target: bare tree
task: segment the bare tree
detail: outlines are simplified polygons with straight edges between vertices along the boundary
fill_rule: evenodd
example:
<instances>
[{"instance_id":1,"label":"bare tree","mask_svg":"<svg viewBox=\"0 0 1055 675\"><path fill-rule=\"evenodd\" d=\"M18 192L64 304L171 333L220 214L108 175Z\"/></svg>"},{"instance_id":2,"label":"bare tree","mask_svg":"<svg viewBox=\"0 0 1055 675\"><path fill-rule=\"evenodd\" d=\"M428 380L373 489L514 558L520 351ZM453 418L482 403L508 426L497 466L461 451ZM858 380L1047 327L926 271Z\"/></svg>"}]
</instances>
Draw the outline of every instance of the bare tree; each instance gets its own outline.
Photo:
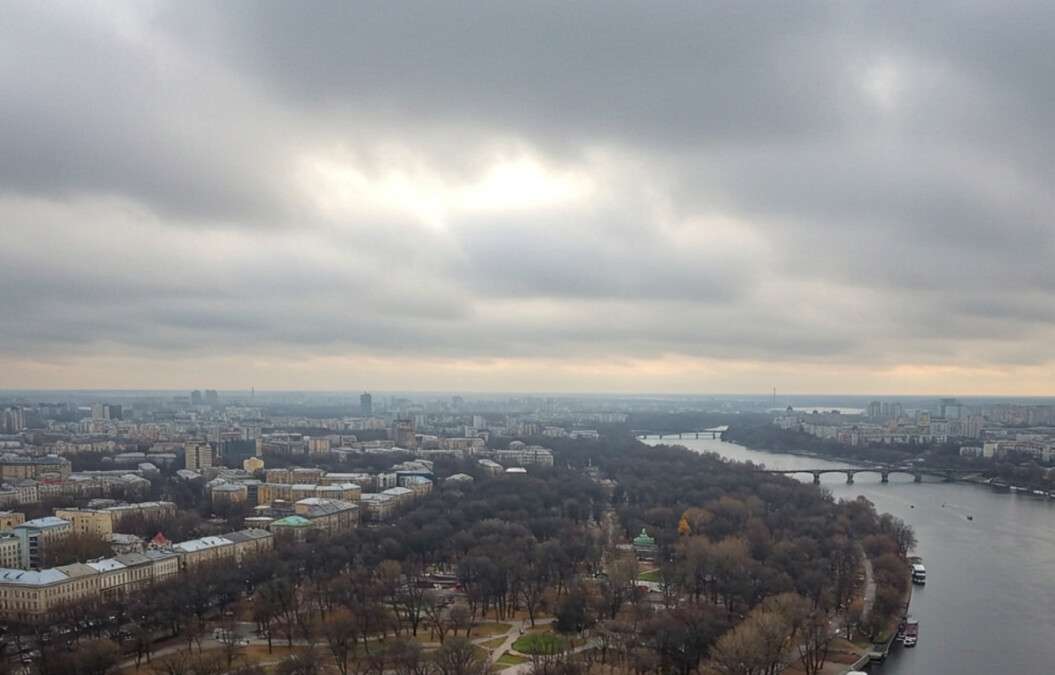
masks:
<instances>
[{"instance_id":1,"label":"bare tree","mask_svg":"<svg viewBox=\"0 0 1055 675\"><path fill-rule=\"evenodd\" d=\"M451 638L442 645L433 655L433 665L437 675L489 675L494 671L487 659L480 656L475 650L471 642L464 638Z\"/></svg>"},{"instance_id":2,"label":"bare tree","mask_svg":"<svg viewBox=\"0 0 1055 675\"><path fill-rule=\"evenodd\" d=\"M331 612L321 625L321 633L341 675L348 675L350 662L355 656L358 644L357 635L357 627L354 617L346 610L342 609Z\"/></svg>"},{"instance_id":3,"label":"bare tree","mask_svg":"<svg viewBox=\"0 0 1055 675\"><path fill-rule=\"evenodd\" d=\"M800 661L807 675L817 675L823 668L827 660L834 635L829 617L823 611L813 610L800 628L797 640L798 650Z\"/></svg>"}]
</instances>

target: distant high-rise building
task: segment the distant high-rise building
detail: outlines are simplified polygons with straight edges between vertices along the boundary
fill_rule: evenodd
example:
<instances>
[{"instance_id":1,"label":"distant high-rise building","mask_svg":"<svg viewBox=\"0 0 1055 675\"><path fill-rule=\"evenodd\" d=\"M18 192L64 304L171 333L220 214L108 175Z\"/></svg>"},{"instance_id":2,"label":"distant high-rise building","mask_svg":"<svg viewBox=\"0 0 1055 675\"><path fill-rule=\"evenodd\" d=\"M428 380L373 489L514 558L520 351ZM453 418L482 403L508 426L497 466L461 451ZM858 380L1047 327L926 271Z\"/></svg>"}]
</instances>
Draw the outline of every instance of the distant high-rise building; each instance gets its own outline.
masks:
<instances>
[{"instance_id":1,"label":"distant high-rise building","mask_svg":"<svg viewBox=\"0 0 1055 675\"><path fill-rule=\"evenodd\" d=\"M192 405L201 405L203 402L202 392L199 390L193 390L191 394L190 400Z\"/></svg>"},{"instance_id":2,"label":"distant high-rise building","mask_svg":"<svg viewBox=\"0 0 1055 675\"><path fill-rule=\"evenodd\" d=\"M416 447L416 432L413 420L407 419L397 419L394 423L393 428L391 433L392 439L398 447L411 449Z\"/></svg>"},{"instance_id":3,"label":"distant high-rise building","mask_svg":"<svg viewBox=\"0 0 1055 675\"><path fill-rule=\"evenodd\" d=\"M122 419L122 406L118 405L101 403L95 403L92 407L92 418L96 420L118 420Z\"/></svg>"},{"instance_id":4,"label":"distant high-rise building","mask_svg":"<svg viewBox=\"0 0 1055 675\"><path fill-rule=\"evenodd\" d=\"M25 417L23 409L17 406L13 406L4 409L0 415L0 433L13 434L21 432L25 429Z\"/></svg>"},{"instance_id":5,"label":"distant high-rise building","mask_svg":"<svg viewBox=\"0 0 1055 675\"><path fill-rule=\"evenodd\" d=\"M362 415L373 415L373 407L372 394L363 392L360 397L360 411Z\"/></svg>"},{"instance_id":6,"label":"distant high-rise building","mask_svg":"<svg viewBox=\"0 0 1055 675\"><path fill-rule=\"evenodd\" d=\"M205 403L210 406L214 406L218 405L219 401L218 394L216 390L205 390Z\"/></svg>"},{"instance_id":7,"label":"distant high-rise building","mask_svg":"<svg viewBox=\"0 0 1055 675\"><path fill-rule=\"evenodd\" d=\"M940 404L940 416L949 419L960 419L963 415L963 407L957 399L951 398L953 399L941 399Z\"/></svg>"},{"instance_id":8,"label":"distant high-rise building","mask_svg":"<svg viewBox=\"0 0 1055 675\"><path fill-rule=\"evenodd\" d=\"M211 445L204 443L188 443L185 447L185 468L190 470L199 471L213 466L215 462L215 453Z\"/></svg>"},{"instance_id":9,"label":"distant high-rise building","mask_svg":"<svg viewBox=\"0 0 1055 675\"><path fill-rule=\"evenodd\" d=\"M873 401L868 404L867 411L867 417L874 419L880 419L883 415L883 404L879 401Z\"/></svg>"}]
</instances>

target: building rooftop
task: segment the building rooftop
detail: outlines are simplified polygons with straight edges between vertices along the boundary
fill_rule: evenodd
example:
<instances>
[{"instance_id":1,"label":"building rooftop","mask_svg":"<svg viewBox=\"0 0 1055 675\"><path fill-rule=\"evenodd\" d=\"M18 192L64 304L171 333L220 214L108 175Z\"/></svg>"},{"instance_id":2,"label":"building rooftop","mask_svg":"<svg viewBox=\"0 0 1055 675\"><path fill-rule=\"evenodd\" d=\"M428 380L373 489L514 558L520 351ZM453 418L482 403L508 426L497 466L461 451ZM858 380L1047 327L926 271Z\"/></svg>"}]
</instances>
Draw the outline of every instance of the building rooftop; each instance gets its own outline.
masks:
<instances>
[{"instance_id":1,"label":"building rooftop","mask_svg":"<svg viewBox=\"0 0 1055 675\"><path fill-rule=\"evenodd\" d=\"M119 570L125 568L125 565L113 558L106 558L104 559L85 563L90 567L99 572L106 572Z\"/></svg>"},{"instance_id":2,"label":"building rooftop","mask_svg":"<svg viewBox=\"0 0 1055 675\"><path fill-rule=\"evenodd\" d=\"M392 500L396 498L395 495L390 494L384 493L368 493L361 495L360 501L371 502L380 502Z\"/></svg>"},{"instance_id":3,"label":"building rooftop","mask_svg":"<svg viewBox=\"0 0 1055 675\"><path fill-rule=\"evenodd\" d=\"M132 566L136 565L147 564L151 562L151 558L143 554L137 553L126 553L114 557L115 560L126 566Z\"/></svg>"},{"instance_id":4,"label":"building rooftop","mask_svg":"<svg viewBox=\"0 0 1055 675\"><path fill-rule=\"evenodd\" d=\"M0 569L0 583L18 584L29 586L41 586L66 581L69 577L61 571L56 568L40 570Z\"/></svg>"},{"instance_id":5,"label":"building rooftop","mask_svg":"<svg viewBox=\"0 0 1055 675\"><path fill-rule=\"evenodd\" d=\"M633 539L634 546L648 547L649 546L655 546L656 540L647 534L646 530L643 528L638 536Z\"/></svg>"},{"instance_id":6,"label":"building rooftop","mask_svg":"<svg viewBox=\"0 0 1055 675\"><path fill-rule=\"evenodd\" d=\"M46 529L66 526L70 526L70 522L54 516L48 516L27 521L15 527L15 529L23 528L40 529Z\"/></svg>"},{"instance_id":7,"label":"building rooftop","mask_svg":"<svg viewBox=\"0 0 1055 675\"><path fill-rule=\"evenodd\" d=\"M232 544L233 542L223 537L217 536L202 537L204 538L190 540L174 544L173 547L185 552L195 552L215 548L226 545Z\"/></svg>"},{"instance_id":8,"label":"building rooftop","mask_svg":"<svg viewBox=\"0 0 1055 675\"><path fill-rule=\"evenodd\" d=\"M271 523L272 527L276 526L283 527L310 527L311 523L309 520L301 516L295 515L291 515L275 521Z\"/></svg>"}]
</instances>

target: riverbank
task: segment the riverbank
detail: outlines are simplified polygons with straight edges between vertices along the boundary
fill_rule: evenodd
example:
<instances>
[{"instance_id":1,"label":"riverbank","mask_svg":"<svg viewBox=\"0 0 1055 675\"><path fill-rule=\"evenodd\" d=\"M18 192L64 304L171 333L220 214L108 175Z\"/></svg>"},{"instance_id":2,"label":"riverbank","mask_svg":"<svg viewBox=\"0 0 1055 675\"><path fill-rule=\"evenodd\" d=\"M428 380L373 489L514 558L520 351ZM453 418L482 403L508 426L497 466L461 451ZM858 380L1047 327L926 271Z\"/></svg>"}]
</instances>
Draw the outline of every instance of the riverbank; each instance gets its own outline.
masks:
<instances>
[{"instance_id":1,"label":"riverbank","mask_svg":"<svg viewBox=\"0 0 1055 675\"><path fill-rule=\"evenodd\" d=\"M1032 498L1020 493L1002 494L967 483L915 483L900 479L881 484L879 475L859 475L851 485L842 476L824 475L821 482L835 500L869 499L878 511L890 513L913 526L919 542L916 550L928 567L927 585L913 587L911 614L920 621L921 637L917 647L902 649L895 646L883 663L873 663L867 671L882 675L908 675L954 672L960 675L989 675L1002 672L1043 673L1055 659L1055 617L1041 599L1055 596L1055 578L1049 572L1055 564L1055 501ZM839 466L824 458L772 453L712 439L686 439L679 443L694 451L715 453L730 460L763 464L776 471Z\"/></svg>"}]
</instances>

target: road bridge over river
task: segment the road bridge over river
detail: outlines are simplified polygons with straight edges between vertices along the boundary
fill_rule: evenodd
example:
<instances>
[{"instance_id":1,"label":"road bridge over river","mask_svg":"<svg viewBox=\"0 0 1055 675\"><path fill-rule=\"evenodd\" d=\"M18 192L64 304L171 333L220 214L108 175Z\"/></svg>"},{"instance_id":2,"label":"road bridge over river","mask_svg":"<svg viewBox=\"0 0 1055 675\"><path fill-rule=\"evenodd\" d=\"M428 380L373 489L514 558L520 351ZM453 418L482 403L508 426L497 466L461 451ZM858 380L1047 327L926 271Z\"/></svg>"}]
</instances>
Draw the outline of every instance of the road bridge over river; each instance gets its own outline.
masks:
<instances>
[{"instance_id":1,"label":"road bridge over river","mask_svg":"<svg viewBox=\"0 0 1055 675\"><path fill-rule=\"evenodd\" d=\"M947 482L951 482L961 477L971 474L977 474L977 471L947 468L914 467L898 466L871 466L867 467L833 468L808 468L783 470L759 469L758 471L764 473L788 475L805 474L812 474L814 484L819 484L822 474L845 474L847 484L854 484L854 477L858 474L879 474L882 483L888 483L890 475L899 474L913 476L914 482L921 483L925 476L935 477Z\"/></svg>"},{"instance_id":2,"label":"road bridge over river","mask_svg":"<svg viewBox=\"0 0 1055 675\"><path fill-rule=\"evenodd\" d=\"M660 439L664 439L665 437L681 439L686 438L693 438L698 439L702 437L709 437L713 439L720 439L723 432L728 431L728 426L724 425L716 427L698 430L675 432L665 431L643 430L632 430L633 435L640 439L656 438Z\"/></svg>"}]
</instances>

